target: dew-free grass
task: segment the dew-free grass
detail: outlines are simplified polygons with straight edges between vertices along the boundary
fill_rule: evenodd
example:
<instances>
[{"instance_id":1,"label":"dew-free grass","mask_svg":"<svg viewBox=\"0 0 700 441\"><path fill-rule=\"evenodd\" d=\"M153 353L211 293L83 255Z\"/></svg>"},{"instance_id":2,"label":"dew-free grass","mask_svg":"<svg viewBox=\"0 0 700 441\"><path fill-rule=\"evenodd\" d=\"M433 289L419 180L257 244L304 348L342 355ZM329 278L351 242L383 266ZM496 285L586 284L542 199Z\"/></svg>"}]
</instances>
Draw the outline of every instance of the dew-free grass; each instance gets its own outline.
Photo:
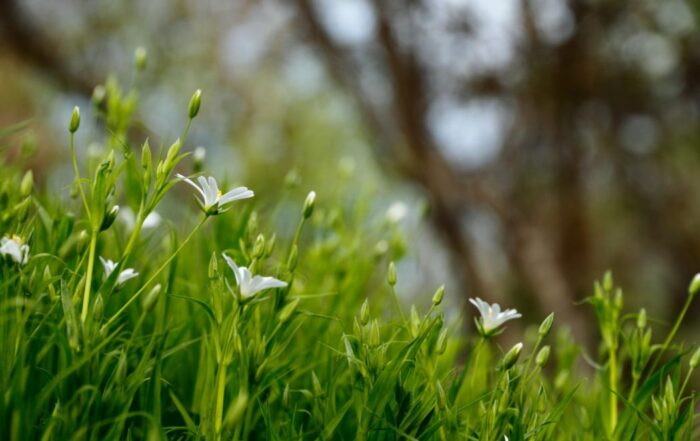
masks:
<instances>
[{"instance_id":1,"label":"dew-free grass","mask_svg":"<svg viewBox=\"0 0 700 441\"><path fill-rule=\"evenodd\" d=\"M180 137L156 149L146 140L127 137L138 102L137 90L123 91L114 79L97 88L93 101L105 134L97 141L105 148L98 160L79 161L80 111L74 109L66 131L75 179L67 203L53 191L34 188L33 174L16 165L0 164L0 426L0 440L190 440L326 440L686 440L699 439L696 375L700 352L675 336L700 286L700 275L690 283L685 309L671 326L651 326L645 311L625 311L623 294L609 273L596 283L585 307L593 307L599 322L599 352L589 355L570 338L565 324L544 316L536 333L511 347L500 348L498 333L520 315L475 298L476 327L446 323L442 309L443 287L408 308L398 300L394 259L402 252L390 242L380 251L372 244L395 233L390 225L370 221L361 204L350 207L320 191L300 200L285 201L297 205L293 235L272 230L274 207L258 203L267 199L240 183L193 172L201 169L203 152L190 159L187 134L201 107L203 94L198 90L183 113L189 117ZM158 211L165 199L179 200L179 217L167 219ZM137 68L145 67L145 53L137 51ZM1 137L24 127L20 125L0 132Z\"/></svg>"}]
</instances>

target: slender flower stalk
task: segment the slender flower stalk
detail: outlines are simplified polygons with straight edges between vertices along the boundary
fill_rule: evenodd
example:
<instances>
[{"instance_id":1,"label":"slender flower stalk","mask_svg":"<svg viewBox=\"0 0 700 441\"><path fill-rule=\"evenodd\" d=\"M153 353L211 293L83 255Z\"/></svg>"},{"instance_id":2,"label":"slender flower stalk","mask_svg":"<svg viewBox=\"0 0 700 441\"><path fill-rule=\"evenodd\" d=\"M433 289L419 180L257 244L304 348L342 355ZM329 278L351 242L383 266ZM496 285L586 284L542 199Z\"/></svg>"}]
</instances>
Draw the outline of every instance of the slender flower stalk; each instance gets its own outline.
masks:
<instances>
[{"instance_id":1,"label":"slender flower stalk","mask_svg":"<svg viewBox=\"0 0 700 441\"><path fill-rule=\"evenodd\" d=\"M141 287L137 292L133 294L121 308L107 321L102 329L106 329L120 317L124 312L151 284L159 275L181 251L204 224L208 218L208 216L204 216L200 222L195 227L175 251L153 274Z\"/></svg>"}]
</instances>

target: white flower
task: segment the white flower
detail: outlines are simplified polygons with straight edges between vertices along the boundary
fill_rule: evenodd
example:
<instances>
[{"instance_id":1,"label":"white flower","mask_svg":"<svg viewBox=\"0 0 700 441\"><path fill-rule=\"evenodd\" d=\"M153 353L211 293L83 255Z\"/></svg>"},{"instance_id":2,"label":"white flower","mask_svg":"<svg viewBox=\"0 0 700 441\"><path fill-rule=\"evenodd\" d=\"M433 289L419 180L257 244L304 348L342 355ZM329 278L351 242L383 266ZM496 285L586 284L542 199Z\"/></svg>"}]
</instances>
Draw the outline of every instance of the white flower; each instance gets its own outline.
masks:
<instances>
[{"instance_id":1,"label":"white flower","mask_svg":"<svg viewBox=\"0 0 700 441\"><path fill-rule=\"evenodd\" d=\"M121 286L127 281L138 276L138 273L131 268L127 268L119 273L117 280L117 286ZM105 273L105 277L109 277L118 264L108 259L105 259L100 256L100 259L104 268Z\"/></svg>"},{"instance_id":2,"label":"white flower","mask_svg":"<svg viewBox=\"0 0 700 441\"><path fill-rule=\"evenodd\" d=\"M123 223L128 231L134 231L136 221L134 213L132 209L128 207L123 208L119 213L119 218ZM162 222L162 218L157 212L153 211L147 215L141 227L145 230L156 228Z\"/></svg>"},{"instance_id":3,"label":"white flower","mask_svg":"<svg viewBox=\"0 0 700 441\"><path fill-rule=\"evenodd\" d=\"M25 244L21 237L14 235L10 237L5 236L0 241L0 255L8 256L15 262L23 265L27 263L29 254L29 246Z\"/></svg>"},{"instance_id":4,"label":"white flower","mask_svg":"<svg viewBox=\"0 0 700 441\"><path fill-rule=\"evenodd\" d=\"M195 148L193 154L193 161L196 163L203 163L206 157L206 152L205 148L200 146L200 147Z\"/></svg>"},{"instance_id":5,"label":"white flower","mask_svg":"<svg viewBox=\"0 0 700 441\"><path fill-rule=\"evenodd\" d=\"M230 257L222 253L222 255L233 271L241 294L244 298L251 297L260 291L271 288L279 288L287 286L287 283L272 277L257 276L252 276L248 268L244 267L238 267Z\"/></svg>"},{"instance_id":6,"label":"white flower","mask_svg":"<svg viewBox=\"0 0 700 441\"><path fill-rule=\"evenodd\" d=\"M394 224L398 223L406 216L408 212L408 208L405 203L399 201L395 201L397 202L392 203L388 209L386 213L386 217L389 222Z\"/></svg>"},{"instance_id":7,"label":"white flower","mask_svg":"<svg viewBox=\"0 0 700 441\"><path fill-rule=\"evenodd\" d=\"M217 214L223 212L224 205L240 199L252 198L255 194L246 187L238 187L231 190L224 194L219 190L216 180L212 177L205 178L201 176L197 178L199 185L181 174L177 174L177 177L182 179L197 190L203 199L198 199L198 203L205 213L210 214Z\"/></svg>"},{"instance_id":8,"label":"white flower","mask_svg":"<svg viewBox=\"0 0 700 441\"><path fill-rule=\"evenodd\" d=\"M485 336L493 335L496 330L507 321L521 317L523 316L514 309L508 309L502 312L500 306L497 302L491 305L477 297L478 298L470 298L469 301L478 309L482 319L477 324Z\"/></svg>"}]
</instances>

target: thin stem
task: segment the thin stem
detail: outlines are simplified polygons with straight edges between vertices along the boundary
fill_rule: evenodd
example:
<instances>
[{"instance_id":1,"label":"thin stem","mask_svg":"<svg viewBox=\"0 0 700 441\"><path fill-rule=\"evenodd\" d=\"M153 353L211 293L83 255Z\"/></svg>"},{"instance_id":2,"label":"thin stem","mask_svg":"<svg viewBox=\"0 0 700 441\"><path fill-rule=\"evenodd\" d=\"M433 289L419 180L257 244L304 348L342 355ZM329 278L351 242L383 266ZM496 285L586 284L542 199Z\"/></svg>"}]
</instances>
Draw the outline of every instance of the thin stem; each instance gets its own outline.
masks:
<instances>
[{"instance_id":1,"label":"thin stem","mask_svg":"<svg viewBox=\"0 0 700 441\"><path fill-rule=\"evenodd\" d=\"M146 283L141 286L141 287L105 324L104 328L108 327L134 302L171 262L175 258L207 220L209 216L205 215L188 236L180 245L176 250L155 272Z\"/></svg>"},{"instance_id":2,"label":"thin stem","mask_svg":"<svg viewBox=\"0 0 700 441\"><path fill-rule=\"evenodd\" d=\"M94 266L97 237L97 232L93 230L90 243L89 250L88 262L83 299L81 318L81 322L84 324L87 318L89 308L91 289Z\"/></svg>"},{"instance_id":3,"label":"thin stem","mask_svg":"<svg viewBox=\"0 0 700 441\"><path fill-rule=\"evenodd\" d=\"M616 381L617 383L617 356L615 348L611 347L609 357L609 375L610 397L610 435L612 436L617 425L618 415L618 403Z\"/></svg>"},{"instance_id":4,"label":"thin stem","mask_svg":"<svg viewBox=\"0 0 700 441\"><path fill-rule=\"evenodd\" d=\"M188 120L184 130L181 137L181 142L184 144L186 138L190 129L192 123L192 119L190 118L188 118Z\"/></svg>"},{"instance_id":5,"label":"thin stem","mask_svg":"<svg viewBox=\"0 0 700 441\"><path fill-rule=\"evenodd\" d=\"M406 322L406 318L401 308L397 293L394 286L392 285L391 287L392 295L395 305L396 308L399 313L401 318L404 323Z\"/></svg>"},{"instance_id":6,"label":"thin stem","mask_svg":"<svg viewBox=\"0 0 700 441\"><path fill-rule=\"evenodd\" d=\"M687 299L684 306L675 323L671 331L667 336L661 349L658 353L652 366L651 371L652 373L656 367L661 359L662 355L665 353L678 330L686 314L689 309L695 295L690 294Z\"/></svg>"},{"instance_id":7,"label":"thin stem","mask_svg":"<svg viewBox=\"0 0 700 441\"><path fill-rule=\"evenodd\" d=\"M82 184L82 180L80 174L75 151L75 146L74 133L70 133L70 141L72 161L73 166L77 181L78 187L86 214L88 218L89 223L91 224L91 212L90 212L87 200Z\"/></svg>"},{"instance_id":8,"label":"thin stem","mask_svg":"<svg viewBox=\"0 0 700 441\"><path fill-rule=\"evenodd\" d=\"M215 426L214 428L217 441L221 439L221 431L223 423L223 415L224 395L226 383L226 366L222 360L218 364L217 379L217 384L216 399L214 421Z\"/></svg>"}]
</instances>

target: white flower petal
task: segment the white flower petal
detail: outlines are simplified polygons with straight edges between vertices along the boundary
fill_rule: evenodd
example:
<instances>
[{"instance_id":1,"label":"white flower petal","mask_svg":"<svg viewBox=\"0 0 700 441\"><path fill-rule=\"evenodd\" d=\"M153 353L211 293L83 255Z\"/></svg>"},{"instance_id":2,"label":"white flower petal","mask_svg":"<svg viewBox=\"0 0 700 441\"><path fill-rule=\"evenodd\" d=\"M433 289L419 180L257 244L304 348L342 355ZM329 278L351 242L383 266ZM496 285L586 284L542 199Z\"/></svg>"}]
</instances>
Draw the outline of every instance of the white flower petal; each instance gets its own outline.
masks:
<instances>
[{"instance_id":1,"label":"white flower petal","mask_svg":"<svg viewBox=\"0 0 700 441\"><path fill-rule=\"evenodd\" d=\"M233 260L228 256L224 253L222 253L222 255L227 263L234 273L235 278L238 285L242 284L241 283L241 276L239 268Z\"/></svg>"},{"instance_id":2,"label":"white flower petal","mask_svg":"<svg viewBox=\"0 0 700 441\"><path fill-rule=\"evenodd\" d=\"M197 190L202 197L204 203L206 203L206 195L202 189L194 182L190 179L180 174L176 174L177 177L182 179L187 183Z\"/></svg>"},{"instance_id":3,"label":"white flower petal","mask_svg":"<svg viewBox=\"0 0 700 441\"><path fill-rule=\"evenodd\" d=\"M251 198L254 196L254 193L246 187L238 187L232 190L231 190L219 198L219 204L223 205L236 200Z\"/></svg>"}]
</instances>

